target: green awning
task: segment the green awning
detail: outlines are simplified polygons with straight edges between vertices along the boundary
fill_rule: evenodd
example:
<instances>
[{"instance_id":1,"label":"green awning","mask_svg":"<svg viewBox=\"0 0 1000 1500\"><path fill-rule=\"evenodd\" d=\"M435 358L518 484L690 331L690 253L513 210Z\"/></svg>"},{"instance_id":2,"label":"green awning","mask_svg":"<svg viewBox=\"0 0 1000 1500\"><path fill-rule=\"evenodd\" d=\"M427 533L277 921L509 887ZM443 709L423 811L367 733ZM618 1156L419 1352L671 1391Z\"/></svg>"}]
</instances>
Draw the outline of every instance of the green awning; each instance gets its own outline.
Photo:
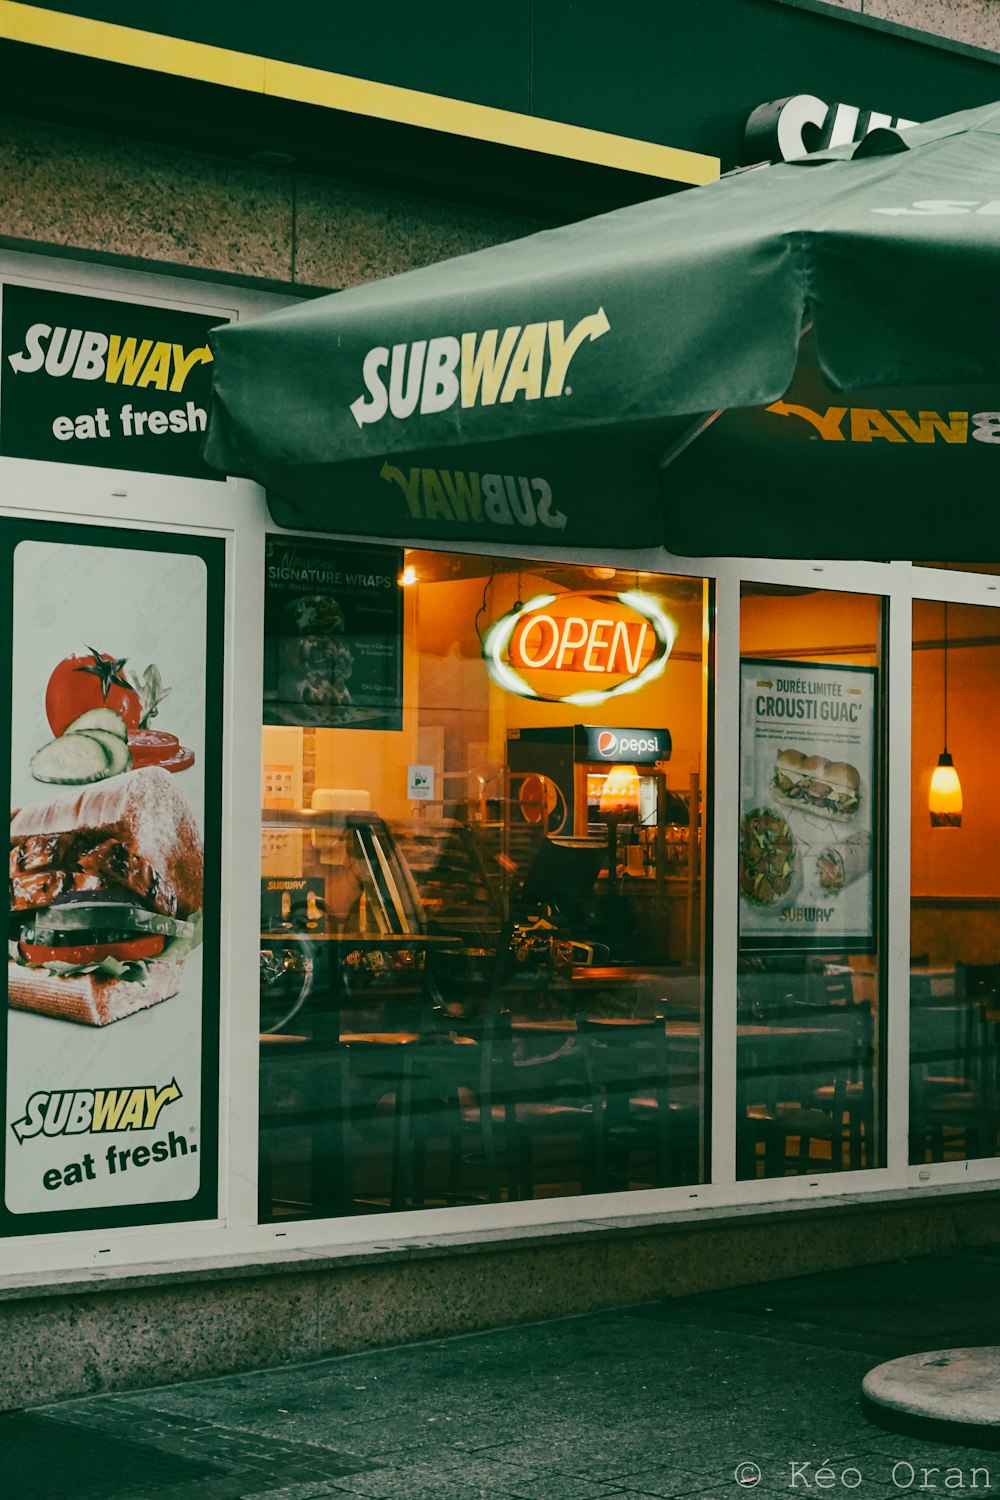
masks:
<instances>
[{"instance_id":1,"label":"green awning","mask_svg":"<svg viewBox=\"0 0 1000 1500\"><path fill-rule=\"evenodd\" d=\"M205 455L217 468L263 482L275 520L286 526L438 542L468 540L560 548L663 545L685 555L1000 558L1000 517L993 501L1000 472L1000 104L781 165L757 168L722 181L328 297L213 334L215 393Z\"/></svg>"}]
</instances>

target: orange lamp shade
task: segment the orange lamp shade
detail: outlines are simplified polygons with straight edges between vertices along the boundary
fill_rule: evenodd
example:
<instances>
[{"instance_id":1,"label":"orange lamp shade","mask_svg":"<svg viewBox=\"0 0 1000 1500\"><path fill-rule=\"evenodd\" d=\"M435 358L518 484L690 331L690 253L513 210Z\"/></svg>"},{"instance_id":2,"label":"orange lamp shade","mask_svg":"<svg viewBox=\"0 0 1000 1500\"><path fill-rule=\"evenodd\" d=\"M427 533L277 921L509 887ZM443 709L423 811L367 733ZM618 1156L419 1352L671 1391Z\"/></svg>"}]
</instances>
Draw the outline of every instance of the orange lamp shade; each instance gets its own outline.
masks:
<instances>
[{"instance_id":1,"label":"orange lamp shade","mask_svg":"<svg viewBox=\"0 0 1000 1500\"><path fill-rule=\"evenodd\" d=\"M626 820L638 818L640 802L640 777L636 766L628 764L619 764L612 767L604 782L599 801L599 810L602 816Z\"/></svg>"},{"instance_id":2,"label":"orange lamp shade","mask_svg":"<svg viewBox=\"0 0 1000 1500\"><path fill-rule=\"evenodd\" d=\"M950 753L943 751L931 777L928 802L931 826L935 828L959 828L962 822L963 800L961 784Z\"/></svg>"}]
</instances>

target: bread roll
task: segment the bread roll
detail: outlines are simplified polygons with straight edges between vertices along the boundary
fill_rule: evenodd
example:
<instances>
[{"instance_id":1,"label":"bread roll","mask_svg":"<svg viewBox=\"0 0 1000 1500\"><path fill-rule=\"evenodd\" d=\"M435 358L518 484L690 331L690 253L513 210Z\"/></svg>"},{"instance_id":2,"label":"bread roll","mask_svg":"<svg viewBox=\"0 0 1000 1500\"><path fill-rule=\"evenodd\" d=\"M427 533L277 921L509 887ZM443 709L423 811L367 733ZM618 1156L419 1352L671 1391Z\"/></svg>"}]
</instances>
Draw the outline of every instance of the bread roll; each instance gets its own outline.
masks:
<instances>
[{"instance_id":1,"label":"bread roll","mask_svg":"<svg viewBox=\"0 0 1000 1500\"><path fill-rule=\"evenodd\" d=\"M120 980L95 974L60 977L44 969L24 967L13 962L8 963L8 1004L12 1008L88 1025L104 1026L174 996L179 992L183 977L183 963L157 960L149 965L148 976L143 983Z\"/></svg>"},{"instance_id":2,"label":"bread roll","mask_svg":"<svg viewBox=\"0 0 1000 1500\"><path fill-rule=\"evenodd\" d=\"M203 900L204 858L201 835L187 801L176 786L172 775L161 767L144 767L78 791L74 790L41 803L20 809L11 820L11 840L34 834L69 832L84 829L105 830L144 858L177 889L179 916L186 917L201 907Z\"/></svg>"}]
</instances>

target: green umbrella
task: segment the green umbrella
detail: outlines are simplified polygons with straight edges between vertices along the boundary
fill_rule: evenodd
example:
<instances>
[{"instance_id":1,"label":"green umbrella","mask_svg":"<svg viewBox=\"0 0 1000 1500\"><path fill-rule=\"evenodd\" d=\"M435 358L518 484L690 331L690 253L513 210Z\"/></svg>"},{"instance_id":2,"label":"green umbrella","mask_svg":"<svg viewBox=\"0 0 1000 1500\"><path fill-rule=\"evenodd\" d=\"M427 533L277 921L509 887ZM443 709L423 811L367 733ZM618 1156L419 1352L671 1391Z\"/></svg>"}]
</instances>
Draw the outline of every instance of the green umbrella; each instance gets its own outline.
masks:
<instances>
[{"instance_id":1,"label":"green umbrella","mask_svg":"<svg viewBox=\"0 0 1000 1500\"><path fill-rule=\"evenodd\" d=\"M287 526L440 542L458 539L560 548L664 544L676 553L789 556L982 558L1000 556L1000 512L994 503L1000 459L1000 104L783 164L757 168L711 184L324 298L213 334L215 395L205 454L216 467L263 482L275 520Z\"/></svg>"}]
</instances>

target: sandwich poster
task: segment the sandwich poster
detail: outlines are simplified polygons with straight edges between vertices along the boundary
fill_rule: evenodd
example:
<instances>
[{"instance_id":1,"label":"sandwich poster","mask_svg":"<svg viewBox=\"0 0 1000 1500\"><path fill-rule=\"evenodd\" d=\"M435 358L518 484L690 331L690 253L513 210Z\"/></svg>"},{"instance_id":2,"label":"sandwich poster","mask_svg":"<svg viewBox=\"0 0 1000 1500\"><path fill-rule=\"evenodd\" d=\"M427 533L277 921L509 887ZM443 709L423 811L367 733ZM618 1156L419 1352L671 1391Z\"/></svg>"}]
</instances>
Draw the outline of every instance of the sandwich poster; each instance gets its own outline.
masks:
<instances>
[{"instance_id":1,"label":"sandwich poster","mask_svg":"<svg viewBox=\"0 0 1000 1500\"><path fill-rule=\"evenodd\" d=\"M205 463L200 452L211 392L212 365L207 333L225 319L170 308L6 283L2 290L2 356L0 360L0 453L15 457L223 481L224 477Z\"/></svg>"},{"instance_id":2,"label":"sandwich poster","mask_svg":"<svg viewBox=\"0 0 1000 1500\"><path fill-rule=\"evenodd\" d=\"M352 547L338 543L291 540L272 535L266 542L265 599L264 724L390 730L402 729L403 624L400 549Z\"/></svg>"},{"instance_id":3,"label":"sandwich poster","mask_svg":"<svg viewBox=\"0 0 1000 1500\"><path fill-rule=\"evenodd\" d=\"M223 542L164 534L13 522L0 524L0 558L11 606L2 626L10 661L9 744L10 831L7 996L3 1034L6 1121L3 1136L3 1224L9 1234L213 1217L216 1211L219 855Z\"/></svg>"},{"instance_id":4,"label":"sandwich poster","mask_svg":"<svg viewBox=\"0 0 1000 1500\"><path fill-rule=\"evenodd\" d=\"M841 953L875 951L874 913L876 826L877 673L875 668L745 658L741 664L741 755L739 873L740 944L745 949L823 949Z\"/></svg>"}]
</instances>

